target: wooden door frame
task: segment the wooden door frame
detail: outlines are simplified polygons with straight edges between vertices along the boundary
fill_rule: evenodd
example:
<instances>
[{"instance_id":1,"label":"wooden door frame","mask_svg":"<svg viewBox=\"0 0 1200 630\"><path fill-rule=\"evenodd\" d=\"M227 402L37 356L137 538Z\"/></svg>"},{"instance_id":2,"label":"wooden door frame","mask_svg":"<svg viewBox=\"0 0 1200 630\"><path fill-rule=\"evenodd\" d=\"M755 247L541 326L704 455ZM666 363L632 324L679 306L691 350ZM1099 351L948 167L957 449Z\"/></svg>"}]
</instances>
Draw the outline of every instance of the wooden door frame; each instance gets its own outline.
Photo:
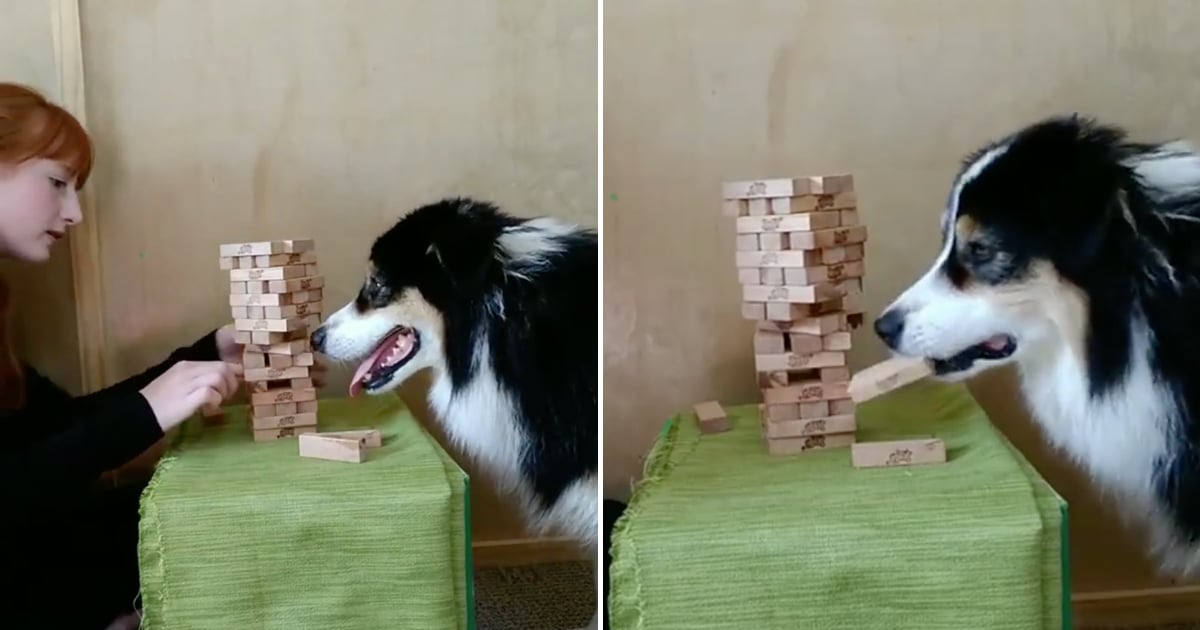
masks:
<instances>
[{"instance_id":1,"label":"wooden door frame","mask_svg":"<svg viewBox=\"0 0 1200 630\"><path fill-rule=\"evenodd\" d=\"M94 182L80 190L80 201L84 216L82 223L73 229L68 239L70 247L78 338L81 386L84 392L92 392L107 385L106 361L107 343L106 335L102 269L98 221L87 219L95 210ZM60 104L74 115L87 128L85 79L79 0L51 0L51 25L60 92Z\"/></svg>"}]
</instances>

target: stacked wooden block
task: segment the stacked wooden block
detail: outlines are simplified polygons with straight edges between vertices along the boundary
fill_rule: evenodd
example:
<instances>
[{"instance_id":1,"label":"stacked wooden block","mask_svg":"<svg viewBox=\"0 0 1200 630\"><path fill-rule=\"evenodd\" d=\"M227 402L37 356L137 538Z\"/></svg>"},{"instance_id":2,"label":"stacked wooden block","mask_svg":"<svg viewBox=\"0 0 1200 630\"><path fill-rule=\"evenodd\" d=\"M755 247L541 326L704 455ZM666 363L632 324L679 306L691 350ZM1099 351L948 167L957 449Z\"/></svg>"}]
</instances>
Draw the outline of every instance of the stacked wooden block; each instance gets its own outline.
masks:
<instances>
[{"instance_id":1,"label":"stacked wooden block","mask_svg":"<svg viewBox=\"0 0 1200 630\"><path fill-rule=\"evenodd\" d=\"M318 269L314 240L302 239L225 244L220 246L220 266L230 274L230 305L238 342L244 345L244 377L250 404L250 420L256 441L272 440L317 431L317 397L310 371L315 362L309 335L322 321L323 277Z\"/></svg>"},{"instance_id":2,"label":"stacked wooden block","mask_svg":"<svg viewBox=\"0 0 1200 630\"><path fill-rule=\"evenodd\" d=\"M847 389L851 376L846 357L851 347L851 331L862 323L863 314L856 302L862 291L866 229L859 221L852 175L837 175L725 183L723 190L726 215L736 217L737 250L736 257L744 317L758 322L754 333L755 363L760 388L763 432L769 454L786 455L817 449L851 446L856 432L855 407Z\"/></svg>"}]
</instances>

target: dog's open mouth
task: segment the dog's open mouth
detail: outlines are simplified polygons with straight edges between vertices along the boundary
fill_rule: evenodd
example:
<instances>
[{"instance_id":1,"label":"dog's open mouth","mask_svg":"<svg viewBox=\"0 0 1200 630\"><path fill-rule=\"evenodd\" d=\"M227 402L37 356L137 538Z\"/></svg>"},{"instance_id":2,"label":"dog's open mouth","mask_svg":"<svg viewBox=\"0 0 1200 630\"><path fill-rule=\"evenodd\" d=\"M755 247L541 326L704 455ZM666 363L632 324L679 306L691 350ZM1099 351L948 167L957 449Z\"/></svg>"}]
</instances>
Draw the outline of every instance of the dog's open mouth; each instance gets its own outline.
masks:
<instances>
[{"instance_id":1,"label":"dog's open mouth","mask_svg":"<svg viewBox=\"0 0 1200 630\"><path fill-rule=\"evenodd\" d=\"M371 392L386 385L397 370L404 366L420 350L420 339L416 330L408 327L398 327L386 336L377 346L370 356L359 365L350 384L350 397L355 396L364 391Z\"/></svg>"},{"instance_id":2,"label":"dog's open mouth","mask_svg":"<svg viewBox=\"0 0 1200 630\"><path fill-rule=\"evenodd\" d=\"M1001 360L1009 357L1017 350L1016 340L1011 335L996 335L979 344L971 346L955 355L944 359L933 359L932 363L936 374L943 375L964 371L973 366L976 361L985 360Z\"/></svg>"}]
</instances>

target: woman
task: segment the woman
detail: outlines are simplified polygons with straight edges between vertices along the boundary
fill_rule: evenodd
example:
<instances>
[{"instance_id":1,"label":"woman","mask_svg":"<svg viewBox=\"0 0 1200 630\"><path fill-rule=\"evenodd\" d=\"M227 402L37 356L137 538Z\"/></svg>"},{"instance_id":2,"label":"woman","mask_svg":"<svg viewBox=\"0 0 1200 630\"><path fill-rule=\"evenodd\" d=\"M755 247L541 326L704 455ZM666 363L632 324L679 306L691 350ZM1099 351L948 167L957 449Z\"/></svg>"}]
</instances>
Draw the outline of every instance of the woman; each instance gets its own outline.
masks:
<instances>
[{"instance_id":1,"label":"woman","mask_svg":"<svg viewBox=\"0 0 1200 630\"><path fill-rule=\"evenodd\" d=\"M0 280L0 425L4 428L0 444L0 533L4 536L0 554L0 627L86 629L138 627L133 605L139 589L136 553L138 502L142 487L103 488L101 475L132 460L206 404L219 405L237 392L242 350L228 326L212 332L148 370L102 391L75 399L15 357L10 339L10 293ZM86 183L92 164L92 143L76 118L27 87L0 82L0 257L35 263L48 260L52 248L82 218L77 192Z\"/></svg>"}]
</instances>

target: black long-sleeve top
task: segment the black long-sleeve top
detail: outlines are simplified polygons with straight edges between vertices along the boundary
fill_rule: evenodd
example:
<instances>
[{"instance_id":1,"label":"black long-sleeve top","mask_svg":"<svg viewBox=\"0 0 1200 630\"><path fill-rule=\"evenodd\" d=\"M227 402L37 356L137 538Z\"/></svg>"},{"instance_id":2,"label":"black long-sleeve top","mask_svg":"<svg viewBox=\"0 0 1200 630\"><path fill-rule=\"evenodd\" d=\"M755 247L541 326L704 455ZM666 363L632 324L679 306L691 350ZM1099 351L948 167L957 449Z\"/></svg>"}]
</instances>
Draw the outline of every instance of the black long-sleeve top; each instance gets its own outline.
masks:
<instances>
[{"instance_id":1,"label":"black long-sleeve top","mask_svg":"<svg viewBox=\"0 0 1200 630\"><path fill-rule=\"evenodd\" d=\"M130 461L155 444L164 434L152 409L140 390L181 360L204 361L219 360L214 330L190 346L177 349L164 361L119 383L91 394L75 397L26 365L26 397L23 407L13 412L0 412L0 425L3 429L0 445L0 480L0 503L7 512L59 512L76 498L88 495L100 475Z\"/></svg>"}]
</instances>

